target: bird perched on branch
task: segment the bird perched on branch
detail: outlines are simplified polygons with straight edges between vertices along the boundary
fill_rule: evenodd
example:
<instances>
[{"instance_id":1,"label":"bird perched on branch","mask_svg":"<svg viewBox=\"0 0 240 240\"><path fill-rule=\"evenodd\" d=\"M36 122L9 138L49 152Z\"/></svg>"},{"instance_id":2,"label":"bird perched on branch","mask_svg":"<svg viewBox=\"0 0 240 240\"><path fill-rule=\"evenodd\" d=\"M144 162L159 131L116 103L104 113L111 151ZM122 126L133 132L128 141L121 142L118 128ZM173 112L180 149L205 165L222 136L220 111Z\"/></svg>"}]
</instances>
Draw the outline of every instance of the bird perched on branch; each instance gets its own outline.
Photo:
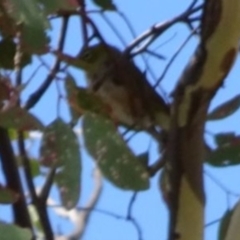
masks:
<instances>
[{"instance_id":1,"label":"bird perched on branch","mask_svg":"<svg viewBox=\"0 0 240 240\"><path fill-rule=\"evenodd\" d=\"M92 46L83 48L79 55L78 61L80 61L81 68L85 71L87 77L89 89L95 93L104 103L109 106L111 117L120 124L130 127L146 130L155 126L159 126L163 129L168 129L169 125L169 107L149 83L143 73L120 51L115 47L101 43Z\"/></svg>"}]
</instances>

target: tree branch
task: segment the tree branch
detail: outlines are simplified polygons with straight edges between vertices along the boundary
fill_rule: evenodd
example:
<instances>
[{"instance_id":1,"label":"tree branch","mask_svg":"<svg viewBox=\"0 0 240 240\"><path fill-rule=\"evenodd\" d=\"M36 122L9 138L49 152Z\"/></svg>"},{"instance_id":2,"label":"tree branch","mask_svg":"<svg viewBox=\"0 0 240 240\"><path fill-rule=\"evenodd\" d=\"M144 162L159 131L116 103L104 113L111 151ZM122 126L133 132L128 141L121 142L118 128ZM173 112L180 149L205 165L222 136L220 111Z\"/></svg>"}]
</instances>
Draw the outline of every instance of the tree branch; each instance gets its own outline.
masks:
<instances>
[{"instance_id":1,"label":"tree branch","mask_svg":"<svg viewBox=\"0 0 240 240\"><path fill-rule=\"evenodd\" d=\"M20 177L18 170L18 167L15 159L14 154L8 134L7 130L0 127L0 153L3 171L7 184L8 187L19 195L18 199L13 205L14 220L16 224L22 227L26 227L32 229L32 226L28 212L24 194Z\"/></svg>"},{"instance_id":2,"label":"tree branch","mask_svg":"<svg viewBox=\"0 0 240 240\"><path fill-rule=\"evenodd\" d=\"M203 136L208 107L217 90L219 89L230 70L234 62L238 49L240 34L239 30L240 26L240 18L239 14L240 6L240 2L236 0L228 0L218 1L210 0L205 2L201 25L200 43L193 56L181 77L174 93L174 99L172 107L172 119L168 142L167 153L168 162L166 168L169 178L170 186L170 190L168 194L169 209L170 215L169 240L175 240L176 238L202 240L204 227L204 206L205 200L204 196L203 177L204 143Z\"/></svg>"}]
</instances>

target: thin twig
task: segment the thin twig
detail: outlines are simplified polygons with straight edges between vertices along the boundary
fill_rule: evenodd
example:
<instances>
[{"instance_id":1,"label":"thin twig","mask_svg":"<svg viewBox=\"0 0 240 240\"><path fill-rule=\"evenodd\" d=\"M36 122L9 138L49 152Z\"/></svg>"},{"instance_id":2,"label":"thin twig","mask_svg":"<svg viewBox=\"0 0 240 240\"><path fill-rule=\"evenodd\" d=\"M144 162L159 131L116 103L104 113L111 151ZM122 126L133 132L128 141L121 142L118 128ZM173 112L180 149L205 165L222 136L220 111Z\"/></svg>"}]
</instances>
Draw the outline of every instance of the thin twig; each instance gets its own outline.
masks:
<instances>
[{"instance_id":1,"label":"thin twig","mask_svg":"<svg viewBox=\"0 0 240 240\"><path fill-rule=\"evenodd\" d=\"M132 211L133 205L136 200L137 196L137 192L134 192L130 200L128 207L127 213L127 217L125 218L130 219L131 219L132 213Z\"/></svg>"},{"instance_id":2,"label":"thin twig","mask_svg":"<svg viewBox=\"0 0 240 240\"><path fill-rule=\"evenodd\" d=\"M205 223L205 227L209 227L220 222L222 219L223 218L219 218L219 219L214 220L206 224Z\"/></svg>"},{"instance_id":3,"label":"thin twig","mask_svg":"<svg viewBox=\"0 0 240 240\"><path fill-rule=\"evenodd\" d=\"M40 64L39 65L39 66L35 68L35 69L28 79L26 81L24 84L25 86L29 84L31 80L32 80L43 65L42 63Z\"/></svg>"},{"instance_id":4,"label":"thin twig","mask_svg":"<svg viewBox=\"0 0 240 240\"><path fill-rule=\"evenodd\" d=\"M114 25L108 18L103 11L102 13L101 11L101 15L102 17L112 30L119 39L120 41L123 45L124 46L128 45L127 44L122 35L121 34Z\"/></svg>"},{"instance_id":5,"label":"thin twig","mask_svg":"<svg viewBox=\"0 0 240 240\"><path fill-rule=\"evenodd\" d=\"M240 194L239 193L235 193L230 190L222 183L210 173L209 172L209 171L204 170L205 175L209 178L220 188L228 194L239 198L240 196Z\"/></svg>"},{"instance_id":6,"label":"thin twig","mask_svg":"<svg viewBox=\"0 0 240 240\"><path fill-rule=\"evenodd\" d=\"M154 40L159 36L160 35L175 24L179 22L185 22L188 20L188 16L198 11L202 8L202 5L192 9L189 9L178 16L172 19L162 23L157 24L153 26L152 27L137 38L125 49L125 54L128 55L133 49L144 41L148 38L154 36L154 39L148 43L149 46L152 42Z\"/></svg>"},{"instance_id":7,"label":"thin twig","mask_svg":"<svg viewBox=\"0 0 240 240\"><path fill-rule=\"evenodd\" d=\"M181 45L179 48L174 54L166 66L163 72L156 82L153 87L156 88L164 78L166 74L168 71L168 70L176 58L180 53L182 50L186 45L193 35L194 35L195 31L193 31L188 37Z\"/></svg>"},{"instance_id":8,"label":"thin twig","mask_svg":"<svg viewBox=\"0 0 240 240\"><path fill-rule=\"evenodd\" d=\"M142 230L139 224L135 218L133 217L132 213L133 207L137 197L137 192L134 192L132 196L129 203L127 213L126 219L132 223L136 229L138 234L138 240L143 240L142 234Z\"/></svg>"},{"instance_id":9,"label":"thin twig","mask_svg":"<svg viewBox=\"0 0 240 240\"><path fill-rule=\"evenodd\" d=\"M46 178L46 180L39 194L39 198L41 201L46 203L48 197L52 186L53 184L54 179L56 171L56 167L52 167L49 172Z\"/></svg>"},{"instance_id":10,"label":"thin twig","mask_svg":"<svg viewBox=\"0 0 240 240\"><path fill-rule=\"evenodd\" d=\"M87 25L86 10L86 5L85 0L78 0L78 3L80 7L81 11L81 17L82 15L81 21L81 25L82 33L83 41L84 45L88 43L88 36Z\"/></svg>"},{"instance_id":11,"label":"thin twig","mask_svg":"<svg viewBox=\"0 0 240 240\"><path fill-rule=\"evenodd\" d=\"M30 96L26 103L25 107L26 109L30 109L35 106L44 94L52 82L60 68L61 60L58 58L56 58L56 60L50 72L42 84L37 91L36 91L32 94ZM68 23L69 18L67 17L63 17L63 22L61 32L59 39L58 47L58 51L62 52L64 47L65 37L66 39L66 34Z\"/></svg>"},{"instance_id":12,"label":"thin twig","mask_svg":"<svg viewBox=\"0 0 240 240\"><path fill-rule=\"evenodd\" d=\"M120 12L117 13L121 16L121 17L129 29L133 37L135 38L136 34L137 35L132 25L129 20L125 15L124 13Z\"/></svg>"},{"instance_id":13,"label":"thin twig","mask_svg":"<svg viewBox=\"0 0 240 240\"><path fill-rule=\"evenodd\" d=\"M73 239L81 239L83 236L89 221L89 219L93 210L98 211L94 208L98 201L102 191L102 176L100 171L97 166L94 170L94 188L91 195L84 208L77 208L70 210L70 211L61 206L57 207L53 206L55 207L55 211L59 216L69 218L72 223L73 223L75 227L73 231L69 234L64 236L60 235L55 237L56 240L59 239L64 239L68 240ZM55 202L51 199L48 199L48 204L52 206Z\"/></svg>"},{"instance_id":14,"label":"thin twig","mask_svg":"<svg viewBox=\"0 0 240 240\"><path fill-rule=\"evenodd\" d=\"M20 154L23 164L24 171L26 180L31 196L32 201L36 208L39 216L40 220L46 239L50 240L54 240L51 224L47 214L45 202L41 201L39 197L38 197L36 193L34 184L32 179L33 179L31 172L30 161L27 155L25 145L23 132L19 132L18 135L19 140L18 141L18 145Z\"/></svg>"},{"instance_id":15,"label":"thin twig","mask_svg":"<svg viewBox=\"0 0 240 240\"><path fill-rule=\"evenodd\" d=\"M145 52L150 55L155 57L156 58L160 60L167 60L165 59L167 58L162 55L155 52L151 50L146 49Z\"/></svg>"},{"instance_id":16,"label":"thin twig","mask_svg":"<svg viewBox=\"0 0 240 240\"><path fill-rule=\"evenodd\" d=\"M161 157L159 157L159 159L150 166L149 165L148 171L151 177L155 176L156 173L165 166L167 159L165 155L165 153L162 153Z\"/></svg>"}]
</instances>

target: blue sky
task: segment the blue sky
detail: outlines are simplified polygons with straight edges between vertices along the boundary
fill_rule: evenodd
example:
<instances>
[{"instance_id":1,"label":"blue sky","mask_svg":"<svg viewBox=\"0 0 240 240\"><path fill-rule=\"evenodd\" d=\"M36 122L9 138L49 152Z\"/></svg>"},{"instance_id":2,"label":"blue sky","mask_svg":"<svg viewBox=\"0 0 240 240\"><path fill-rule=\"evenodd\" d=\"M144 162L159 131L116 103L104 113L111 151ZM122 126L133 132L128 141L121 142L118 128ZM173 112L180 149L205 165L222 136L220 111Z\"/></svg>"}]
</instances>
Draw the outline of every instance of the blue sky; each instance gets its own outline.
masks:
<instances>
[{"instance_id":1,"label":"blue sky","mask_svg":"<svg viewBox=\"0 0 240 240\"><path fill-rule=\"evenodd\" d=\"M166 206L163 202L158 189L158 175L151 180L151 186L149 190L139 193L133 209L133 214L140 225L143 232L143 240L165 240L167 237L168 218ZM138 36L154 24L167 20L183 11L191 1L184 0L180 1L147 0L143 1L134 0L128 1L124 1L116 0L115 3L119 10L125 13L133 25ZM97 212L93 212L83 240L137 240L136 229L128 222L111 217ZM225 192L210 179L206 176L206 192L207 196L206 215L206 223L220 218L229 205L232 206L237 199L233 197L227 198ZM97 208L109 211L123 216L126 215L128 204L133 192L123 191L113 187L111 183L104 181L104 188L100 199ZM189 34L188 30L185 26L177 24L152 45L152 49L157 49L158 53L166 56L167 60L172 56ZM186 48L183 50L168 72L161 85L161 86L168 94L172 91L182 71L187 63L197 44L197 40L193 37ZM53 84L42 99L32 111L35 114L46 124L54 120L56 116L57 93L55 84ZM239 167L230 167L222 169L206 166L205 169L231 190L235 192L239 192L239 182L235 180L239 178ZM236 81L238 77L238 70L240 66L240 62L238 60L235 66L224 85L215 98L212 103L211 108L235 95L239 92L239 88L236 88ZM83 166L82 185L82 194L79 206L83 206L91 193L93 185L91 174L93 163L86 151L82 151ZM224 121L212 122L207 124L206 128L208 132L205 136L212 145L213 143L211 134L223 131L236 131L238 124L240 115L239 111ZM79 22L76 18L71 20L68 32L68 37L64 51L69 54L76 55L81 47L82 42ZM116 36L102 19L93 15L95 21L100 28L107 42L120 48L124 47ZM145 134L139 134L129 143L135 153L141 153L149 149L150 138ZM128 45L133 39L125 23L114 13L109 13L108 16L124 38ZM71 231L71 225L65 220L59 220L54 214L50 214L53 224L55 230L61 230L65 233ZM47 72L46 70L42 69L28 87L25 92L24 99L40 84ZM153 58L148 58L155 75L158 76L162 73L167 61L157 61ZM215 240L218 224L214 224L206 229L206 240ZM84 75L79 71L71 68L71 72L77 81L78 85L85 85ZM54 38L52 45L56 42L60 27L59 21L53 21L51 34ZM151 141L150 155L153 162L156 157L156 145ZM69 119L68 110L64 104L61 107L61 115L65 120ZM26 78L31 74L38 61L35 59L33 66L27 68L24 74ZM37 157L38 142L31 149L32 156ZM137 63L144 71L144 65L140 58L137 58ZM54 57L48 56L44 59L51 65ZM54 189L52 196L57 198L57 191ZM37 185L41 184L41 179L37 179ZM89 9L94 9L89 1ZM155 81L149 76L150 81Z\"/></svg>"}]
</instances>

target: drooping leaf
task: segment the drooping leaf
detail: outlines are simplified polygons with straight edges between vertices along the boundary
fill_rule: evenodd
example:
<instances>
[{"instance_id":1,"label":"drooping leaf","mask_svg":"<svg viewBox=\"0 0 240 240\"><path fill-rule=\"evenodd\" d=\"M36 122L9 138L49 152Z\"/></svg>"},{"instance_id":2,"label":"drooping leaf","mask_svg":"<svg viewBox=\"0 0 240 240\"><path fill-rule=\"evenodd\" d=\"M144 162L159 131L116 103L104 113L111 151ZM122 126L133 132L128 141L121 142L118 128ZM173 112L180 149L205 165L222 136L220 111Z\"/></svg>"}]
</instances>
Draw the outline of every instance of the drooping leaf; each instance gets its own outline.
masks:
<instances>
[{"instance_id":1,"label":"drooping leaf","mask_svg":"<svg viewBox=\"0 0 240 240\"><path fill-rule=\"evenodd\" d=\"M19 197L19 195L8 188L3 186L0 186L0 204L9 204L13 203L17 201Z\"/></svg>"},{"instance_id":2,"label":"drooping leaf","mask_svg":"<svg viewBox=\"0 0 240 240\"><path fill-rule=\"evenodd\" d=\"M115 5L112 0L93 0L93 1L96 5L100 7L104 10L108 10L115 11L117 10Z\"/></svg>"},{"instance_id":3,"label":"drooping leaf","mask_svg":"<svg viewBox=\"0 0 240 240\"><path fill-rule=\"evenodd\" d=\"M11 240L15 239L20 240L31 240L32 238L32 234L30 230L25 228L21 228L17 226L12 224L8 224L0 223L0 226L1 240Z\"/></svg>"},{"instance_id":4,"label":"drooping leaf","mask_svg":"<svg viewBox=\"0 0 240 240\"><path fill-rule=\"evenodd\" d=\"M218 231L219 240L224 240L226 236L226 235L229 225L233 211L234 210L227 210L224 214L221 220Z\"/></svg>"},{"instance_id":5,"label":"drooping leaf","mask_svg":"<svg viewBox=\"0 0 240 240\"><path fill-rule=\"evenodd\" d=\"M236 112L239 109L240 105L240 95L236 95L236 96L220 105L214 109L211 113L208 114L207 119L207 120L211 121L216 120L220 120L229 116Z\"/></svg>"},{"instance_id":6,"label":"drooping leaf","mask_svg":"<svg viewBox=\"0 0 240 240\"><path fill-rule=\"evenodd\" d=\"M42 130L44 127L40 121L33 115L26 110L22 108L18 107L12 107L10 108L5 110L1 112L0 113L0 126L7 128L8 128L26 131L31 130Z\"/></svg>"},{"instance_id":7,"label":"drooping leaf","mask_svg":"<svg viewBox=\"0 0 240 240\"><path fill-rule=\"evenodd\" d=\"M58 167L56 178L60 193L62 202L65 207L69 209L73 207L77 204L79 198L80 192L80 182L81 166L79 150L79 146L77 138L70 126L65 123L60 119L57 119L47 126L43 134L43 137L40 149L41 157L41 163L45 166L49 167L56 166Z\"/></svg>"},{"instance_id":8,"label":"drooping leaf","mask_svg":"<svg viewBox=\"0 0 240 240\"><path fill-rule=\"evenodd\" d=\"M18 24L21 23L22 25L22 39L26 50L35 51L40 52L45 51L45 47L48 42L48 40L46 36L45 31L49 26L47 18L37 0L8 0L12 7L9 12L9 13L15 20Z\"/></svg>"},{"instance_id":9,"label":"drooping leaf","mask_svg":"<svg viewBox=\"0 0 240 240\"><path fill-rule=\"evenodd\" d=\"M229 166L233 165L240 164L240 136L237 136L233 133L226 133L222 134L218 134L215 136L215 140L217 144L217 148L211 151L208 151L207 154L206 158L206 162L211 165L220 167L223 166Z\"/></svg>"},{"instance_id":10,"label":"drooping leaf","mask_svg":"<svg viewBox=\"0 0 240 240\"><path fill-rule=\"evenodd\" d=\"M83 120L83 130L85 145L88 151L92 156L95 160L99 167L101 171L107 179L120 188L138 191L147 189L149 186L149 176L147 170L134 154L132 152L118 133L117 134L116 128L112 122L106 118L102 116L91 113L85 113Z\"/></svg>"}]
</instances>

